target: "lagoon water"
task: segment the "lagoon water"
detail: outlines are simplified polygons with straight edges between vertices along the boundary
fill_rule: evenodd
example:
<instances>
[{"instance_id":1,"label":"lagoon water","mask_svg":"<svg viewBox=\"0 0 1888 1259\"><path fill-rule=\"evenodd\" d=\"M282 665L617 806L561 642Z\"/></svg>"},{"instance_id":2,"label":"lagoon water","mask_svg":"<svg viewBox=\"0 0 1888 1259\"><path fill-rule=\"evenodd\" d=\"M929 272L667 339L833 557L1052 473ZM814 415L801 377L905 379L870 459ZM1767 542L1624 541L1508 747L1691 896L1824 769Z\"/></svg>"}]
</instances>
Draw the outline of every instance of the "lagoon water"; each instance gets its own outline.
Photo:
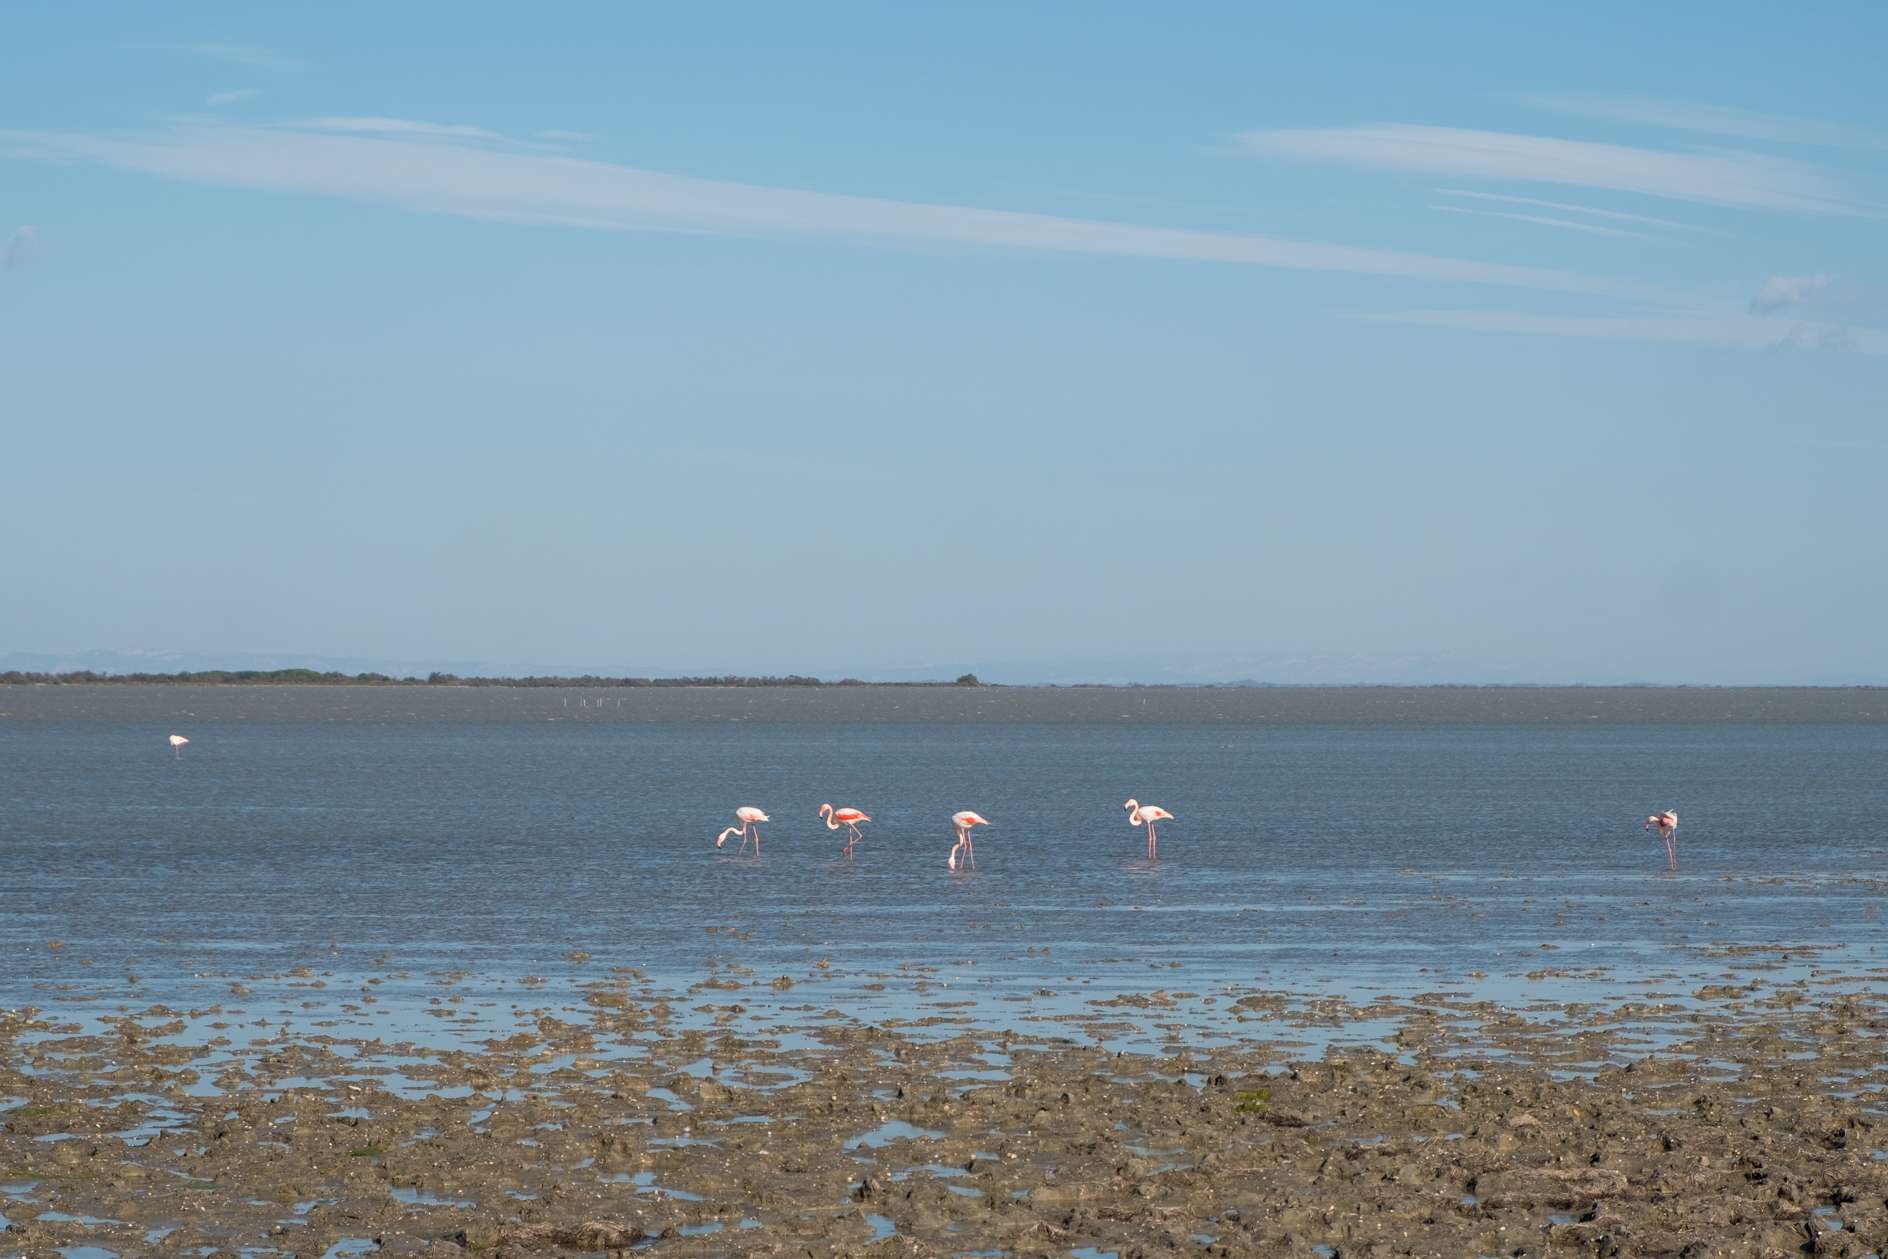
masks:
<instances>
[{"instance_id":1,"label":"lagoon water","mask_svg":"<svg viewBox=\"0 0 1888 1259\"><path fill-rule=\"evenodd\" d=\"M57 1007L99 992L186 1003L304 965L342 985L372 974L466 971L500 988L539 974L565 985L628 966L678 990L721 968L835 980L808 1000L842 1005L884 975L916 971L985 1001L1074 982L1090 993L1240 987L1375 992L1466 986L1542 969L1707 976L1740 946L1799 945L1822 966L1858 975L1885 962L1881 904L1888 887L1888 696L1878 691L834 688L807 690L87 687L0 687L0 1006ZM990 818L971 875L946 871L950 812L969 807ZM712 845L740 803L772 813L758 861ZM874 817L852 863L814 813L821 802L862 807ZM1131 795L1174 811L1152 864L1121 803ZM1642 819L1668 805L1682 814L1677 875ZM180 760L164 744L173 730L193 739Z\"/></svg>"}]
</instances>

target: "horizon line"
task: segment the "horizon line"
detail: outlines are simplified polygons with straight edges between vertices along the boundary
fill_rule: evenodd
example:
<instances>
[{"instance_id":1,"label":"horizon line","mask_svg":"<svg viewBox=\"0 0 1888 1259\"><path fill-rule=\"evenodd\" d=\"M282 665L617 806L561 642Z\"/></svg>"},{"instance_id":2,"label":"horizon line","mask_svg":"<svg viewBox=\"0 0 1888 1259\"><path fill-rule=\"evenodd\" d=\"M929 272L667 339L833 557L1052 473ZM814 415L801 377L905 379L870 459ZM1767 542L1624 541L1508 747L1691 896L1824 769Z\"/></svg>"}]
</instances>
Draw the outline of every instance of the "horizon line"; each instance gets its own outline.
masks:
<instances>
[{"instance_id":1,"label":"horizon line","mask_svg":"<svg viewBox=\"0 0 1888 1259\"><path fill-rule=\"evenodd\" d=\"M1807 683L1803 682L1678 682L1645 680L1610 682L1548 681L1325 681L1269 681L1249 678L1206 681L983 681L970 672L953 679L872 679L849 676L833 679L801 674L690 674L669 676L618 674L458 674L434 669L425 676L293 667L276 669L223 668L165 671L59 670L0 669L0 686L110 685L313 686L423 686L468 689L513 687L523 689L854 689L866 687L996 689L1338 689L1685 690L1888 690L1888 682Z\"/></svg>"}]
</instances>

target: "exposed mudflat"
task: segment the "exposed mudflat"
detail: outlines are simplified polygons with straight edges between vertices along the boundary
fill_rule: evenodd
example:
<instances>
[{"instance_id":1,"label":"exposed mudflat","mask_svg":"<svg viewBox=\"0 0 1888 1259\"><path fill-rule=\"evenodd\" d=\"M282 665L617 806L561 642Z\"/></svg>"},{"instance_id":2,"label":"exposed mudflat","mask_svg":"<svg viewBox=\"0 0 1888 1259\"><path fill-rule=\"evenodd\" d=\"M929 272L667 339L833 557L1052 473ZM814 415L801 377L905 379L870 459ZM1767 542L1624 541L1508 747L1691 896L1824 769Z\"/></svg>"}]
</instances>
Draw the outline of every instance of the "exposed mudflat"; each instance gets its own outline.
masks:
<instances>
[{"instance_id":1,"label":"exposed mudflat","mask_svg":"<svg viewBox=\"0 0 1888 1259\"><path fill-rule=\"evenodd\" d=\"M243 1003L182 1010L115 999L81 1015L0 1014L0 1253L34 1255L267 1255L884 1254L1703 1255L1888 1254L1888 1021L1879 976L1764 978L1757 960L1735 981L1664 992L1642 985L1612 1004L1498 1004L1447 991L1358 1003L1258 991L1120 995L1022 1031L955 1026L947 999L925 1017L868 1025L817 1003L782 1005L794 981L728 970L682 994L659 989L632 971L588 983L577 1000L515 1003L499 1031L452 995L452 976L411 1021L441 1032L398 1042L362 1031L376 981L338 993L304 971L298 1018ZM1152 1032L1152 1053L1117 1053L1110 1034L1130 1024ZM764 996L786 1018L759 1029L743 1002ZM1190 1007L1214 1010L1214 1035L1188 1035ZM1333 1042L1342 1029L1367 1029L1374 1046Z\"/></svg>"}]
</instances>

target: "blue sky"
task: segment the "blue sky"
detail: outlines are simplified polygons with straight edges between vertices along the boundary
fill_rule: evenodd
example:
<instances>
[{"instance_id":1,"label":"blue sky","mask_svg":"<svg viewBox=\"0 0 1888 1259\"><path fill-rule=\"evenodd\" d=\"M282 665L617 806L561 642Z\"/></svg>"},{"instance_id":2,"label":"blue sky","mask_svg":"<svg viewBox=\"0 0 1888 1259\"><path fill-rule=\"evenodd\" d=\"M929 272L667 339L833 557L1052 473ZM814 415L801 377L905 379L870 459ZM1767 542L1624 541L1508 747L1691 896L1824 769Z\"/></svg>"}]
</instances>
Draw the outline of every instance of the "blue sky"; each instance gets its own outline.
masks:
<instances>
[{"instance_id":1,"label":"blue sky","mask_svg":"<svg viewBox=\"0 0 1888 1259\"><path fill-rule=\"evenodd\" d=\"M1791 13L1772 5L1416 6L949 6L564 7L547 15L496 6L13 6L0 93L0 401L11 473L0 509L0 654L144 650L489 668L1120 680L1888 682L1881 473L1888 455L1888 91L1878 67L1888 9L1856 2Z\"/></svg>"}]
</instances>

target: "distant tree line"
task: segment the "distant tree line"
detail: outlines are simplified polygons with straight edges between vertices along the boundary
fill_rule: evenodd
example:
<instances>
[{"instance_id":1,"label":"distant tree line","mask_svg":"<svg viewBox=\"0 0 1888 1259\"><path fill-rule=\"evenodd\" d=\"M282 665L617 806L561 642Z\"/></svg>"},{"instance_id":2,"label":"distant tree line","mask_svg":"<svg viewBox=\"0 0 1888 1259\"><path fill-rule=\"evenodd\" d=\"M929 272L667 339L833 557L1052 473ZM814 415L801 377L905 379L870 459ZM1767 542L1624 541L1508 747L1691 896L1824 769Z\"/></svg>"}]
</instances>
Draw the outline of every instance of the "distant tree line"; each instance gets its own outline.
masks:
<instances>
[{"instance_id":1,"label":"distant tree line","mask_svg":"<svg viewBox=\"0 0 1888 1259\"><path fill-rule=\"evenodd\" d=\"M372 671L355 674L300 668L272 670L215 670L166 673L104 673L88 670L57 672L0 671L0 684L31 685L97 684L298 685L641 688L650 687L799 687L889 685L908 686L982 686L974 674L964 674L952 682L869 683L852 677L830 682L803 675L765 676L722 675L661 678L587 675L506 677L458 675L435 671L422 678L414 676L398 677Z\"/></svg>"}]
</instances>

